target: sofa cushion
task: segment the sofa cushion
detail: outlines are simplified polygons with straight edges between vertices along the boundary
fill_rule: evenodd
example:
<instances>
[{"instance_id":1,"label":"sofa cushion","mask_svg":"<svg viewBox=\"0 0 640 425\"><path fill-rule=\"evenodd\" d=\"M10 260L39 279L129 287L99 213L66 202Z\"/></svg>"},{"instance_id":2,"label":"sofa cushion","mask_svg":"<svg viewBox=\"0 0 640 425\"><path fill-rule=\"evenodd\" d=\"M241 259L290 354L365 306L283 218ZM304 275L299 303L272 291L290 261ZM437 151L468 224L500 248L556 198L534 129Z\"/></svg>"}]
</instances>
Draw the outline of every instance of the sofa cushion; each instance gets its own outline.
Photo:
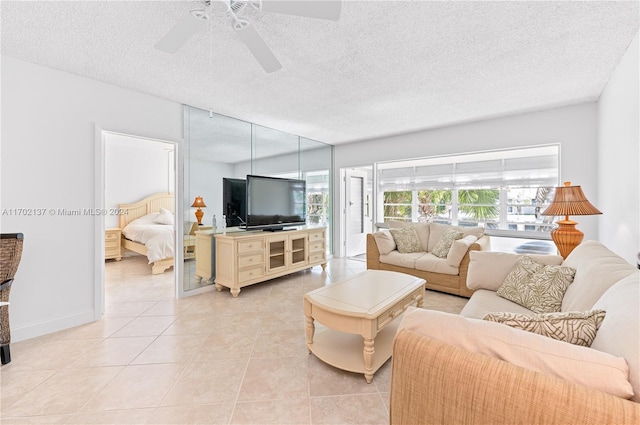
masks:
<instances>
[{"instance_id":1,"label":"sofa cushion","mask_svg":"<svg viewBox=\"0 0 640 425\"><path fill-rule=\"evenodd\" d=\"M471 318L482 319L486 314L494 312L510 312L528 314L533 314L532 311L520 305L498 296L495 291L483 289L478 289L473 294L473 295L463 308L459 315Z\"/></svg>"},{"instance_id":2,"label":"sofa cushion","mask_svg":"<svg viewBox=\"0 0 640 425\"><path fill-rule=\"evenodd\" d=\"M391 233L387 230L382 230L374 233L373 235L380 254L385 255L396 249L396 244Z\"/></svg>"},{"instance_id":3,"label":"sofa cushion","mask_svg":"<svg viewBox=\"0 0 640 425\"><path fill-rule=\"evenodd\" d=\"M459 267L455 267L451 266L446 258L441 258L437 257L431 253L424 253L424 255L416 259L414 265L414 269L425 271L449 275L459 275Z\"/></svg>"},{"instance_id":4,"label":"sofa cushion","mask_svg":"<svg viewBox=\"0 0 640 425\"><path fill-rule=\"evenodd\" d=\"M640 271L637 270L614 285L595 303L594 309L604 309L607 313L591 346L592 349L606 352L615 356L620 356L626 358L629 368L629 379L634 389L633 401L640 402L640 320L639 316L640 296Z\"/></svg>"},{"instance_id":5,"label":"sofa cushion","mask_svg":"<svg viewBox=\"0 0 640 425\"><path fill-rule=\"evenodd\" d=\"M411 227L406 227L404 228L398 228L389 230L395 242L397 250L401 253L409 253L422 252L422 246L415 228Z\"/></svg>"},{"instance_id":6,"label":"sofa cushion","mask_svg":"<svg viewBox=\"0 0 640 425\"><path fill-rule=\"evenodd\" d=\"M454 241L462 239L463 233L459 231L451 228L445 230L431 252L436 256L440 258L446 258L452 245Z\"/></svg>"},{"instance_id":7,"label":"sofa cushion","mask_svg":"<svg viewBox=\"0 0 640 425\"><path fill-rule=\"evenodd\" d=\"M409 227L413 227L416 231L420 240L422 247L422 251L427 252L428 250L428 244L430 236L430 227L429 223L421 223L394 221L389 221L388 224L390 229L399 228Z\"/></svg>"},{"instance_id":8,"label":"sofa cushion","mask_svg":"<svg viewBox=\"0 0 640 425\"><path fill-rule=\"evenodd\" d=\"M486 289L496 291L503 283L506 277L524 254L519 254L502 252L484 251L471 251L466 285L470 289L474 290L481 289ZM542 264L557 265L562 264L563 258L558 255L547 255L529 254L529 257Z\"/></svg>"},{"instance_id":9,"label":"sofa cushion","mask_svg":"<svg viewBox=\"0 0 640 425\"><path fill-rule=\"evenodd\" d=\"M396 250L395 250L386 255L380 255L380 262L383 263L397 266L402 267L414 269L415 267L416 260L428 254L424 252L408 253L402 254Z\"/></svg>"},{"instance_id":10,"label":"sofa cushion","mask_svg":"<svg viewBox=\"0 0 640 425\"><path fill-rule=\"evenodd\" d=\"M629 369L624 358L618 357L589 348L567 343L492 322L463 317L458 315L409 307L398 329L408 329L434 339L445 342L464 349L499 359L518 366L606 392L624 398L630 398L633 393L631 385L628 380Z\"/></svg>"},{"instance_id":11,"label":"sofa cushion","mask_svg":"<svg viewBox=\"0 0 640 425\"><path fill-rule=\"evenodd\" d=\"M484 229L479 227L466 227L454 226L446 224L436 223L429 223L430 232L429 241L427 252L432 252L435 246L438 242L442 236L445 230L449 229L453 229L462 232L464 237L471 235L476 236L477 239L481 238L484 234Z\"/></svg>"},{"instance_id":12,"label":"sofa cushion","mask_svg":"<svg viewBox=\"0 0 640 425\"><path fill-rule=\"evenodd\" d=\"M576 274L573 282L567 290L562 303L562 311L584 311L592 309L597 300L615 283L636 271L635 267L630 264L607 248L600 242L591 240L584 242L576 247L562 264L576 269Z\"/></svg>"},{"instance_id":13,"label":"sofa cushion","mask_svg":"<svg viewBox=\"0 0 640 425\"><path fill-rule=\"evenodd\" d=\"M562 341L587 347L591 345L602 322L605 316L605 310L591 310L587 312L560 312L536 314L526 314L506 312L490 313L485 316L484 320L496 322L520 329L538 334Z\"/></svg>"},{"instance_id":14,"label":"sofa cushion","mask_svg":"<svg viewBox=\"0 0 640 425\"><path fill-rule=\"evenodd\" d=\"M478 239L473 235L469 235L461 239L454 241L447 255L447 262L450 266L455 267L459 267L460 264L465 254L466 254L470 247Z\"/></svg>"},{"instance_id":15,"label":"sofa cushion","mask_svg":"<svg viewBox=\"0 0 640 425\"><path fill-rule=\"evenodd\" d=\"M544 313L560 311L563 297L575 274L575 269L569 267L545 265L537 262L528 256L523 256L508 275L503 284L497 291L498 295L523 306L537 313Z\"/></svg>"}]
</instances>

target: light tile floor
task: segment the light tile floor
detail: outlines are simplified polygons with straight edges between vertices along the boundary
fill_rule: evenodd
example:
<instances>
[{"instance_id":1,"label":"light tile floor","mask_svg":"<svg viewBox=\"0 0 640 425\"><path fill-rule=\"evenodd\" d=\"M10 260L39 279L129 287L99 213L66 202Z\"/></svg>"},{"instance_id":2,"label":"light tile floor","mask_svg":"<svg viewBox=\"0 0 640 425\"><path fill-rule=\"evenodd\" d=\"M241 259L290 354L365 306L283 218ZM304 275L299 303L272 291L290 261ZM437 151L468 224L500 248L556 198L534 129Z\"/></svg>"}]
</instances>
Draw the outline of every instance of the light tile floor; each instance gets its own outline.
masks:
<instances>
[{"instance_id":1,"label":"light tile floor","mask_svg":"<svg viewBox=\"0 0 640 425\"><path fill-rule=\"evenodd\" d=\"M302 297L304 293L365 270L365 262L334 258L323 272L320 267L245 288L235 300L228 291L212 292L178 300L174 299L173 274L151 275L145 257L127 257L120 262L106 262L106 313L100 321L44 336L11 344L12 362L1 368L1 424L387 424L390 381L390 360L377 372L369 385L361 375L338 370L321 362L306 351ZM467 301L463 298L427 291L424 308L458 313Z\"/></svg>"}]
</instances>

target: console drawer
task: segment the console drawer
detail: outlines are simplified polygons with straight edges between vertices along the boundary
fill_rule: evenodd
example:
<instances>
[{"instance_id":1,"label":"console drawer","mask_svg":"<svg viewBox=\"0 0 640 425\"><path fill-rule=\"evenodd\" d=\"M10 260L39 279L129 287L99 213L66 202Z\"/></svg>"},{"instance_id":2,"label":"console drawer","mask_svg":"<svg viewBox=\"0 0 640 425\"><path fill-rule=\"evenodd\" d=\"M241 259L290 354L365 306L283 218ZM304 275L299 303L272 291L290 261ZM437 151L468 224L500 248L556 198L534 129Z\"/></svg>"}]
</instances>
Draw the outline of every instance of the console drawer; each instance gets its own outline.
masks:
<instances>
[{"instance_id":1,"label":"console drawer","mask_svg":"<svg viewBox=\"0 0 640 425\"><path fill-rule=\"evenodd\" d=\"M314 263L319 261L323 261L325 258L324 252L318 252L314 253L310 253L309 257L309 261L310 263Z\"/></svg>"},{"instance_id":2,"label":"console drawer","mask_svg":"<svg viewBox=\"0 0 640 425\"><path fill-rule=\"evenodd\" d=\"M324 249L324 243L320 241L321 242L313 242L309 244L309 251L312 252L319 251L323 251Z\"/></svg>"},{"instance_id":3,"label":"console drawer","mask_svg":"<svg viewBox=\"0 0 640 425\"><path fill-rule=\"evenodd\" d=\"M257 251L264 250L265 245L264 244L264 240L260 239L251 239L253 240L239 241L237 244L237 250L238 254L240 254Z\"/></svg>"},{"instance_id":4,"label":"console drawer","mask_svg":"<svg viewBox=\"0 0 640 425\"><path fill-rule=\"evenodd\" d=\"M239 256L237 259L237 264L239 268L250 266L259 265L264 263L264 256L261 252L259 253L251 254L243 256Z\"/></svg>"},{"instance_id":5,"label":"console drawer","mask_svg":"<svg viewBox=\"0 0 640 425\"><path fill-rule=\"evenodd\" d=\"M238 281L241 282L247 281L264 276L265 275L264 266L260 266L251 268L239 271L238 274Z\"/></svg>"},{"instance_id":6,"label":"console drawer","mask_svg":"<svg viewBox=\"0 0 640 425\"><path fill-rule=\"evenodd\" d=\"M324 232L311 232L313 233L309 233L308 236L309 242L324 241Z\"/></svg>"}]
</instances>

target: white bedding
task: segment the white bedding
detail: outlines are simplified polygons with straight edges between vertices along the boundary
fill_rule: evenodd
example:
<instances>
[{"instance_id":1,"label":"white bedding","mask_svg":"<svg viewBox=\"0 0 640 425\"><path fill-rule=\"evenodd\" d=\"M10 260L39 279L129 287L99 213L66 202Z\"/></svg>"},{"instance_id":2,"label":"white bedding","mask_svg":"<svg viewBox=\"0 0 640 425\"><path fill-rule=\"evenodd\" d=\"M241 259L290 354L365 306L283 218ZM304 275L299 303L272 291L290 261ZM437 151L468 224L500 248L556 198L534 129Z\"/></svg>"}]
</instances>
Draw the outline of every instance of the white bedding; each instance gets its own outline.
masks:
<instances>
[{"instance_id":1,"label":"white bedding","mask_svg":"<svg viewBox=\"0 0 640 425\"><path fill-rule=\"evenodd\" d=\"M158 221L162 222L161 213L152 213L135 220L128 224L122 231L123 234L127 239L144 244L147 249L147 257L150 264L158 260L174 257L174 228L173 224L159 224Z\"/></svg>"}]
</instances>

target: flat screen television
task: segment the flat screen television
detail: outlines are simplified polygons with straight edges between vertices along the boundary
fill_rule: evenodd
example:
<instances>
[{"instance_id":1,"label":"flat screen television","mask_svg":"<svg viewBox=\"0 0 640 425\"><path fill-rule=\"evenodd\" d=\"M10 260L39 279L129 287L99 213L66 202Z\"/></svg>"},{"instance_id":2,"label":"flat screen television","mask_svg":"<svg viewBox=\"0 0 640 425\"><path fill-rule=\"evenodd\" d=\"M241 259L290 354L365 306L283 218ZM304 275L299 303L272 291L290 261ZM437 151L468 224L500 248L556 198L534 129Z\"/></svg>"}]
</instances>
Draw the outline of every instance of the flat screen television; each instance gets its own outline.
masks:
<instances>
[{"instance_id":1,"label":"flat screen television","mask_svg":"<svg viewBox=\"0 0 640 425\"><path fill-rule=\"evenodd\" d=\"M226 217L226 227L235 227L244 226L246 223L246 180L233 178L223 178L223 210Z\"/></svg>"},{"instance_id":2,"label":"flat screen television","mask_svg":"<svg viewBox=\"0 0 640 425\"><path fill-rule=\"evenodd\" d=\"M281 230L288 226L306 225L306 182L302 180L252 175L247 175L246 179L247 189L247 212L246 221L248 229Z\"/></svg>"}]
</instances>

